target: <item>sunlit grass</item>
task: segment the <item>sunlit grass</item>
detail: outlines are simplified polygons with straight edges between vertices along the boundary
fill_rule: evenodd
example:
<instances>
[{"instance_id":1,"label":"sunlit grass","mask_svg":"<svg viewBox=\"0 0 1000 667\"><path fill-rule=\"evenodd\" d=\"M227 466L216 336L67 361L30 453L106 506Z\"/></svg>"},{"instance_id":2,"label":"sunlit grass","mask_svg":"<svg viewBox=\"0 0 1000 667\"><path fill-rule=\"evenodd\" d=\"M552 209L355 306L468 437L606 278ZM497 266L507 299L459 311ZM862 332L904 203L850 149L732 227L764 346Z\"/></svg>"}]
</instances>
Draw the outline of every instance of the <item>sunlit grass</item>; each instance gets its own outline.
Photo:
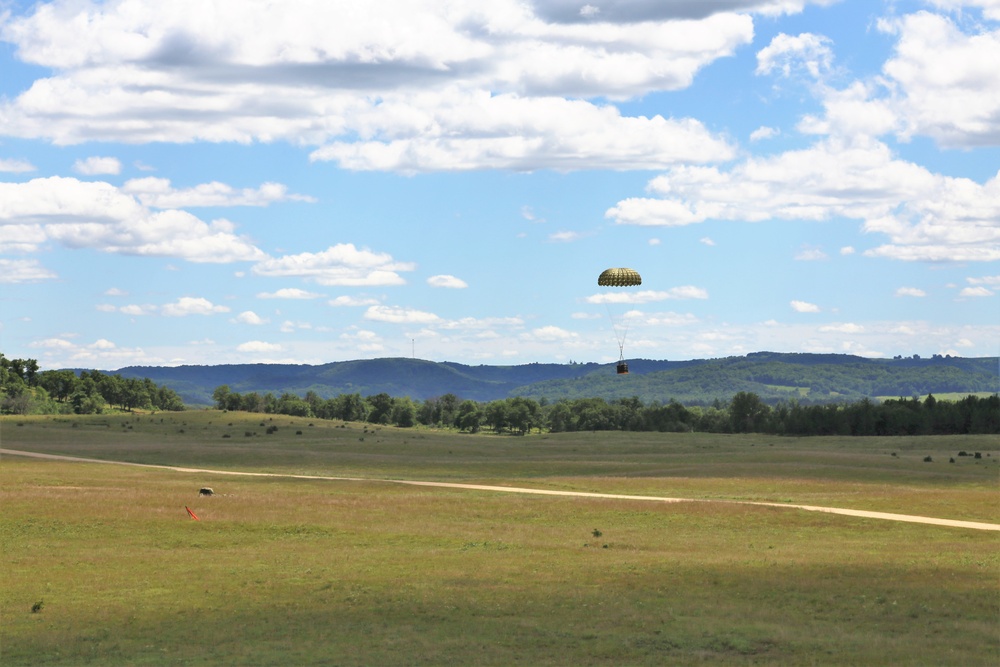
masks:
<instances>
[{"instance_id":1,"label":"sunlit grass","mask_svg":"<svg viewBox=\"0 0 1000 667\"><path fill-rule=\"evenodd\" d=\"M151 469L4 458L0 463L0 530L3 556L0 602L0 665L489 664L877 664L992 665L999 660L1000 554L997 533L888 522L727 503L677 503L549 497L402 486L373 480L397 478L500 482L511 485L699 498L762 499L993 521L997 520L997 453L983 440L914 439L857 441L599 434L513 438L385 429L283 420L275 434L243 437L262 417L187 412L162 425L156 418L87 426L43 419L0 422L3 447L192 466L370 477L373 481L338 482L219 476ZM984 458L937 462L960 449L979 450ZM218 495L197 496L206 484ZM190 520L185 505L202 519Z\"/></svg>"}]
</instances>

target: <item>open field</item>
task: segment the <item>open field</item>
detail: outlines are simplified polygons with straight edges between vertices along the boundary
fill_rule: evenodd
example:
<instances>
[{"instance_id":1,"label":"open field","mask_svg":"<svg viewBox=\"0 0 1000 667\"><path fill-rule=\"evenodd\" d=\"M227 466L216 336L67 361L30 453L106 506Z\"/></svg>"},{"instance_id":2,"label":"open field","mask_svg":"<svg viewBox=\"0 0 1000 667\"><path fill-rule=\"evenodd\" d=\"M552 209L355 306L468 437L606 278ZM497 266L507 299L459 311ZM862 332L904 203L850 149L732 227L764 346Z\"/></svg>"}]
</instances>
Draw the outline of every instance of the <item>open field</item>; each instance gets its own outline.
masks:
<instances>
[{"instance_id":1,"label":"open field","mask_svg":"<svg viewBox=\"0 0 1000 667\"><path fill-rule=\"evenodd\" d=\"M1 461L3 580L0 595L0 665L219 664L882 664L989 665L1000 660L1000 537L994 532L889 522L728 503L680 503L531 496L386 484L379 479L420 479L613 493L823 505L1000 523L1000 456L994 438L804 439L694 434L574 434L497 437L386 428L209 411L149 416L3 418L0 437L3 448L166 465L369 478L352 482L236 477L9 457ZM201 499L196 491L207 484L218 495ZM202 519L190 520L185 505Z\"/></svg>"}]
</instances>

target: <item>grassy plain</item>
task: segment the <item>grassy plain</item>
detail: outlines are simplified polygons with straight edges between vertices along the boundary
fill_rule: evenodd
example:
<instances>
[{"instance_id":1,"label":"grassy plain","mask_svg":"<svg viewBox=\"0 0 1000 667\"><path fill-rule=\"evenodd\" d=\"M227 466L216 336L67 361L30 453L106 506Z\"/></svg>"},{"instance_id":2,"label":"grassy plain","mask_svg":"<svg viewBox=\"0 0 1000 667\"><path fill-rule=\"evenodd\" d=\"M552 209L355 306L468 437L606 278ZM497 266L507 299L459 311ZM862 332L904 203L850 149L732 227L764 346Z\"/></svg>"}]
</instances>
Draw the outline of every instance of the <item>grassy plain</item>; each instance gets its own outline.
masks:
<instances>
[{"instance_id":1,"label":"grassy plain","mask_svg":"<svg viewBox=\"0 0 1000 667\"><path fill-rule=\"evenodd\" d=\"M380 665L407 664L514 665L770 664L789 665L991 665L1000 663L1000 533L853 518L723 502L662 504L640 501L535 496L393 485L379 479L419 479L706 499L791 502L1000 523L1000 452L995 438L779 438L759 436L597 433L495 437L208 411L136 416L2 418L0 440L4 448L163 465L366 478L351 482L232 476L6 457L0 463L0 665ZM200 486L212 486L218 495L198 497ZM202 519L190 520L185 505Z\"/></svg>"}]
</instances>

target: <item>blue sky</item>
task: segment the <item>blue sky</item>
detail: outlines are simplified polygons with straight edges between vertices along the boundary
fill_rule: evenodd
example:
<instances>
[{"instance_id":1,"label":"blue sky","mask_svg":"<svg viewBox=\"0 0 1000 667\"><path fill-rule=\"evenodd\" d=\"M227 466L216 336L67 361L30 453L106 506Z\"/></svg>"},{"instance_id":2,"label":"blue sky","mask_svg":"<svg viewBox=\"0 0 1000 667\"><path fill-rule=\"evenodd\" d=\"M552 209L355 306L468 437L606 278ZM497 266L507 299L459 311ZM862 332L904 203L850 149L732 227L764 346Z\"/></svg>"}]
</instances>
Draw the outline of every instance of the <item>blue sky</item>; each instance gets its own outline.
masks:
<instances>
[{"instance_id":1,"label":"blue sky","mask_svg":"<svg viewBox=\"0 0 1000 667\"><path fill-rule=\"evenodd\" d=\"M277 362L310 363L397 356L488 365L616 361L623 332L625 358L693 359L771 351L848 353L867 356L1000 355L1000 0L616 0L288 2L229 0L0 2L0 352L38 359L43 368ZM595 281L608 267L631 267L643 275L642 287L604 291Z\"/></svg>"}]
</instances>

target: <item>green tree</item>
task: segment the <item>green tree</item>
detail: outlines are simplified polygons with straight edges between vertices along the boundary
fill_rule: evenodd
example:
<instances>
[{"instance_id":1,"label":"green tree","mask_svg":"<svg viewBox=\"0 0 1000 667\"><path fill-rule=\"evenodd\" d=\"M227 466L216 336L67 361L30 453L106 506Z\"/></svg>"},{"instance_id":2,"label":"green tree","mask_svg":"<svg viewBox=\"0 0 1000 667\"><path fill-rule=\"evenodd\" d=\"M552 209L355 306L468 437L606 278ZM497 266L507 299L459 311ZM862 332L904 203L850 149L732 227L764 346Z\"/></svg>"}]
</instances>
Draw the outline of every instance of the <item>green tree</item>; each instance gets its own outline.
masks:
<instances>
[{"instance_id":1,"label":"green tree","mask_svg":"<svg viewBox=\"0 0 1000 667\"><path fill-rule=\"evenodd\" d=\"M222 410L227 410L228 400L231 391L229 385L219 385L213 392L212 397L217 409Z\"/></svg>"},{"instance_id":2,"label":"green tree","mask_svg":"<svg viewBox=\"0 0 1000 667\"><path fill-rule=\"evenodd\" d=\"M455 424L460 430L475 433L479 431L482 421L482 412L479 405L475 401L469 400L465 400L459 405L457 414L455 420Z\"/></svg>"},{"instance_id":3,"label":"green tree","mask_svg":"<svg viewBox=\"0 0 1000 667\"><path fill-rule=\"evenodd\" d=\"M370 411L368 414L368 420L370 423L383 424L387 424L391 423L392 415L393 399L388 393L382 392L378 394L366 397L366 401L370 407Z\"/></svg>"},{"instance_id":4,"label":"green tree","mask_svg":"<svg viewBox=\"0 0 1000 667\"><path fill-rule=\"evenodd\" d=\"M730 427L733 432L742 433L754 432L765 425L765 421L769 413L770 409L760 398L757 394L750 392L739 392L733 397L729 409L729 417Z\"/></svg>"}]
</instances>

